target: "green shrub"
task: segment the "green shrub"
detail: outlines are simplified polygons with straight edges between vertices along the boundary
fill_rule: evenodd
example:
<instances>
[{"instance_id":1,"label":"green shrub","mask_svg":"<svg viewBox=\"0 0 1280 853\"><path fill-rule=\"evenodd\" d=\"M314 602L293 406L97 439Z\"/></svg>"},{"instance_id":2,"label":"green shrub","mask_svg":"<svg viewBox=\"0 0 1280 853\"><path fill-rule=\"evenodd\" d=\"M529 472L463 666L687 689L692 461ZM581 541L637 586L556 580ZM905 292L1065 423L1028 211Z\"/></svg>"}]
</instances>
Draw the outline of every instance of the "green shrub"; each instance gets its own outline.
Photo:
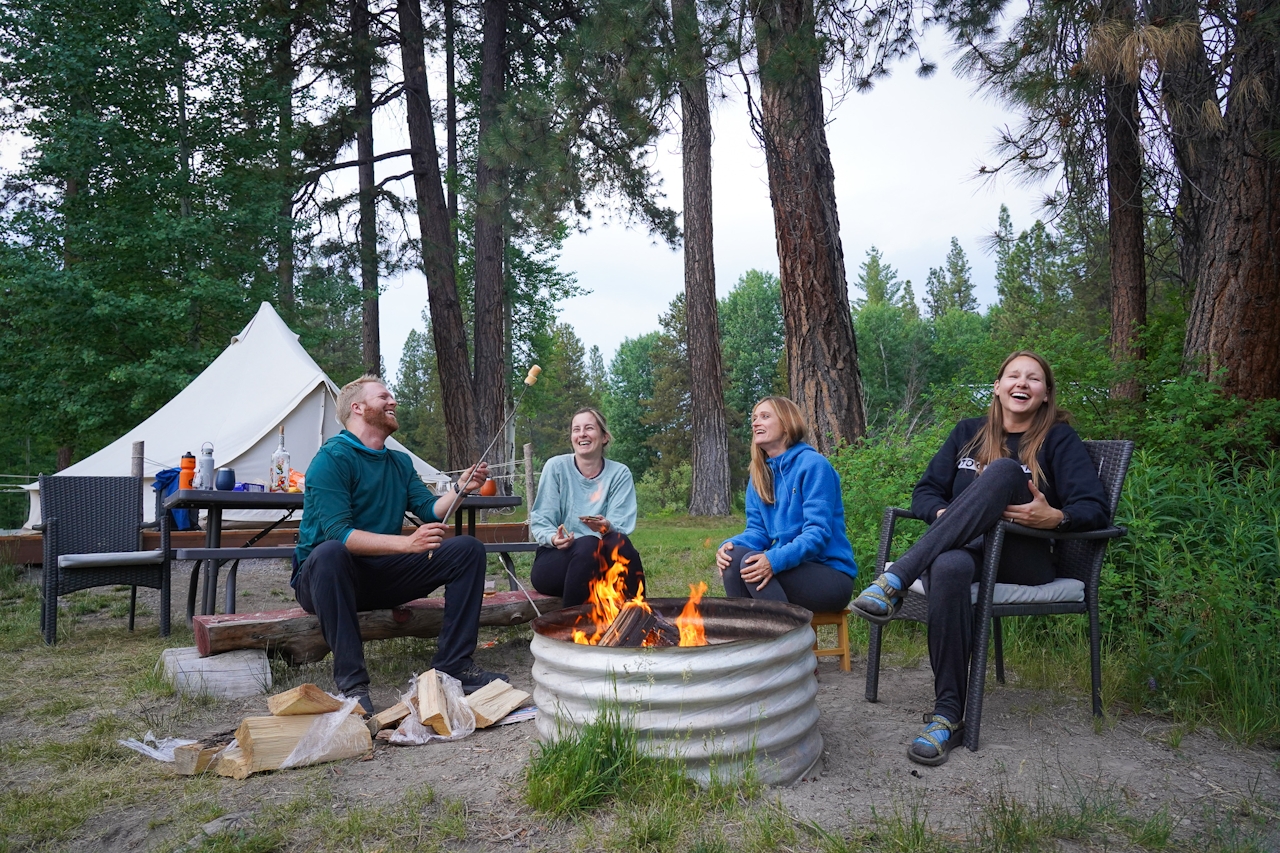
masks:
<instances>
[{"instance_id":1,"label":"green shrub","mask_svg":"<svg viewBox=\"0 0 1280 853\"><path fill-rule=\"evenodd\" d=\"M1166 387L1165 403L1153 402L1152 410L1183 413L1143 428L1115 519L1130 532L1109 548L1101 585L1101 611L1109 658L1123 662L1119 698L1132 707L1167 713L1188 723L1216 725L1231 737L1250 742L1280 740L1280 557L1280 453L1265 449L1264 435L1272 417L1269 405L1231 405L1212 413L1216 392L1210 382L1177 380ZM949 422L907 433L900 420L882 435L836 451L830 458L841 476L849 536L865 576L872 573L884 507L909 505L911 487L945 437ZM1211 445L1233 434L1232 424L1242 425L1251 456ZM1010 625L1008 644L1044 639L1029 626ZM1180 419L1192 411L1210 435L1196 439ZM1076 630L1079 656L1087 654L1086 633ZM909 536L919 535L919 525L901 525Z\"/></svg>"},{"instance_id":2,"label":"green shrub","mask_svg":"<svg viewBox=\"0 0 1280 853\"><path fill-rule=\"evenodd\" d=\"M642 517L661 517L687 512L691 493L692 468L689 462L683 462L671 468L654 467L648 470L636 485L638 515Z\"/></svg>"}]
</instances>

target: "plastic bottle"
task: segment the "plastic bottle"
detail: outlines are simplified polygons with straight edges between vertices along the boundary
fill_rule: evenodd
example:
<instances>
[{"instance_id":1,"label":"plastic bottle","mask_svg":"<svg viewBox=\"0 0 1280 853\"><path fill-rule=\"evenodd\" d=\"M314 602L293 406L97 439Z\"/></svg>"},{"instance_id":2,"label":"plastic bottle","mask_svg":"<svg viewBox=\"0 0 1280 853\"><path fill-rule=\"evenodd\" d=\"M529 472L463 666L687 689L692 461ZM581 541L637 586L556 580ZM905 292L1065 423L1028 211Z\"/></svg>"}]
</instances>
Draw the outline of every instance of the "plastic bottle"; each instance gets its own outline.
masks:
<instances>
[{"instance_id":1,"label":"plastic bottle","mask_svg":"<svg viewBox=\"0 0 1280 853\"><path fill-rule=\"evenodd\" d=\"M179 490L192 489L196 470L196 457L190 452L188 452L181 457L180 463L179 484Z\"/></svg>"}]
</instances>

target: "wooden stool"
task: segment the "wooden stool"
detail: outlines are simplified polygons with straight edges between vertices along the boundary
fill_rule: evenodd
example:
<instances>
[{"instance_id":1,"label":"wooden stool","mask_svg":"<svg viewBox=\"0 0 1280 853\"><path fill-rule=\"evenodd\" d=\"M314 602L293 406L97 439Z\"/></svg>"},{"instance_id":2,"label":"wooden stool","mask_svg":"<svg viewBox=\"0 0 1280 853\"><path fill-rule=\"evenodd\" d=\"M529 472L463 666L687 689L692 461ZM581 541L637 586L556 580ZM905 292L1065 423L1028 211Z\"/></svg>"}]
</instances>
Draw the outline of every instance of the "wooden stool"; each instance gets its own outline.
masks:
<instances>
[{"instance_id":1,"label":"wooden stool","mask_svg":"<svg viewBox=\"0 0 1280 853\"><path fill-rule=\"evenodd\" d=\"M830 656L835 655L840 657L841 669L847 672L851 670L851 655L849 642L847 617L850 613L850 609L846 608L839 612L815 613L812 620L811 625L815 632L814 652L817 657ZM836 627L837 639L835 647L823 648L818 647L816 635L818 626L832 625Z\"/></svg>"}]
</instances>

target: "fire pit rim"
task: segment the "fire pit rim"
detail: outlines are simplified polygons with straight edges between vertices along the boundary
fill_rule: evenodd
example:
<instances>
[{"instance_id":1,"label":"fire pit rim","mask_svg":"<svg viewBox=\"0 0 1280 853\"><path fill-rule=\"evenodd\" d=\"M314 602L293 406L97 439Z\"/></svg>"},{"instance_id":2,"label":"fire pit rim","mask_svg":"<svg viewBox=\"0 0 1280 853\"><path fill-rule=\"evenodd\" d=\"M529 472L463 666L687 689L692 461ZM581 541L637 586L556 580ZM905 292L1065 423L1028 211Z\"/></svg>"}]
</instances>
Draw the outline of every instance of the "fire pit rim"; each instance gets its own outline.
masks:
<instances>
[{"instance_id":1,"label":"fire pit rim","mask_svg":"<svg viewBox=\"0 0 1280 853\"><path fill-rule=\"evenodd\" d=\"M812 612L796 604L748 598L704 597L699 605L708 636L708 643L704 646L668 646L645 648L649 652L696 652L701 649L725 647L740 643L773 640L801 627L809 627L813 617ZM571 637L572 629L582 626L578 620L589 612L591 604L583 603L539 616L530 623L535 634L545 639L600 651L636 652L642 649L636 647L616 647L575 644ZM766 618L757 621L753 618L751 628L760 633L728 639L712 638L713 628L724 608L732 608L731 615L741 619L744 613ZM645 603L669 619L674 620L686 603L686 599L670 598L646 598Z\"/></svg>"}]
</instances>

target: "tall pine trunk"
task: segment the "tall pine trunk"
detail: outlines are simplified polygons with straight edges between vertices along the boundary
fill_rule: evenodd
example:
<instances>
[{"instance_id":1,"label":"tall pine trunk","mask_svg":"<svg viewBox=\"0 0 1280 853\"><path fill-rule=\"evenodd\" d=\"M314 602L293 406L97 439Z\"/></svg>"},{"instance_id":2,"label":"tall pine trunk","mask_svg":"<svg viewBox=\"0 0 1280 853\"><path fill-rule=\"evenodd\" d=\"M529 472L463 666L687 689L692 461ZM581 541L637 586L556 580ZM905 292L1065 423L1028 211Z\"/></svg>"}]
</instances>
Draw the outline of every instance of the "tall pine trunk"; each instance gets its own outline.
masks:
<instances>
[{"instance_id":1,"label":"tall pine trunk","mask_svg":"<svg viewBox=\"0 0 1280 853\"><path fill-rule=\"evenodd\" d=\"M476 162L476 183L474 325L474 382L477 418L481 432L480 441L483 448L496 436L504 421L507 379L503 338L504 256L503 230L505 191L502 171L493 165L488 149L489 135L495 123L506 76L506 37L509 0L484 0L481 53L478 156ZM505 441L498 441L489 455L489 461L500 471L510 455Z\"/></svg>"},{"instance_id":2,"label":"tall pine trunk","mask_svg":"<svg viewBox=\"0 0 1280 853\"><path fill-rule=\"evenodd\" d=\"M1280 159L1276 141L1280 136L1280 50L1275 30L1280 1L1257 2L1254 16L1242 15L1238 25L1221 154L1221 169L1216 186L1217 199L1208 218L1204 246L1184 351L1189 366L1214 374L1221 370L1224 391L1251 400L1280 397Z\"/></svg>"},{"instance_id":3,"label":"tall pine trunk","mask_svg":"<svg viewBox=\"0 0 1280 853\"><path fill-rule=\"evenodd\" d=\"M356 105L358 168L359 245L362 299L362 359L365 373L382 375L380 340L378 288L378 240L375 198L372 69L374 54L370 38L370 19L368 0L352 0L351 13Z\"/></svg>"},{"instance_id":4,"label":"tall pine trunk","mask_svg":"<svg viewBox=\"0 0 1280 853\"><path fill-rule=\"evenodd\" d=\"M1114 399L1141 400L1143 387L1133 371L1146 356L1139 336L1146 323L1147 289L1146 285L1142 177L1143 154L1139 134L1139 95L1136 80L1130 79L1117 60L1104 76L1105 134L1107 171L1111 300L1110 353L1113 363L1122 368L1124 376L1110 389ZM1104 10L1104 19L1121 25L1121 32L1133 33L1136 11L1132 0L1112 0Z\"/></svg>"},{"instance_id":5,"label":"tall pine trunk","mask_svg":"<svg viewBox=\"0 0 1280 853\"><path fill-rule=\"evenodd\" d=\"M286 16L281 22L285 29L276 45L272 63L272 76L276 91L278 116L278 133L276 157L277 186L279 194L279 206L277 214L277 284L279 305L287 310L294 306L294 260L295 250L293 208L295 181L293 162L294 134L294 119L292 109L292 95L295 77L295 71L292 55L294 24Z\"/></svg>"},{"instance_id":6,"label":"tall pine trunk","mask_svg":"<svg viewBox=\"0 0 1280 853\"><path fill-rule=\"evenodd\" d=\"M405 83L407 120L422 246L423 268L427 281L429 310L439 373L448 445L449 467L458 470L473 463L480 449L476 444L477 425L467 349L466 333L457 290L449 214L445 200L427 82L420 0L398 0L397 9L400 26L401 58Z\"/></svg>"},{"instance_id":7,"label":"tall pine trunk","mask_svg":"<svg viewBox=\"0 0 1280 853\"><path fill-rule=\"evenodd\" d=\"M806 418L813 444L825 454L842 441L852 441L865 435L866 425L834 189L834 174L825 133L819 61L821 50L816 37L813 0L755 0L754 13L761 86L760 118L775 224L791 396Z\"/></svg>"},{"instance_id":8,"label":"tall pine trunk","mask_svg":"<svg viewBox=\"0 0 1280 853\"><path fill-rule=\"evenodd\" d=\"M695 0L671 0L681 72L682 147L684 220L684 264L686 307L686 341L690 367L692 428L692 484L689 513L698 516L720 516L730 514L730 480L726 419L723 400L721 353L713 249L711 161L712 130L710 121L706 63L701 40Z\"/></svg>"},{"instance_id":9,"label":"tall pine trunk","mask_svg":"<svg viewBox=\"0 0 1280 853\"><path fill-rule=\"evenodd\" d=\"M451 220L451 232L456 249L458 208L456 184L458 170L457 153L457 103L455 77L456 54L455 49L455 23L454 0L444 0L446 72L446 161L448 183L447 192L447 205Z\"/></svg>"},{"instance_id":10,"label":"tall pine trunk","mask_svg":"<svg viewBox=\"0 0 1280 853\"><path fill-rule=\"evenodd\" d=\"M1149 15L1174 32L1193 34L1183 38L1168 38L1173 47L1163 54L1160 62L1161 100L1167 119L1170 140L1179 173L1179 184L1175 219L1180 276L1188 294L1192 293L1200 268L1208 219L1215 199L1222 139L1221 115L1217 97L1217 80L1209 61L1201 33L1198 0L1156 0Z\"/></svg>"}]
</instances>

